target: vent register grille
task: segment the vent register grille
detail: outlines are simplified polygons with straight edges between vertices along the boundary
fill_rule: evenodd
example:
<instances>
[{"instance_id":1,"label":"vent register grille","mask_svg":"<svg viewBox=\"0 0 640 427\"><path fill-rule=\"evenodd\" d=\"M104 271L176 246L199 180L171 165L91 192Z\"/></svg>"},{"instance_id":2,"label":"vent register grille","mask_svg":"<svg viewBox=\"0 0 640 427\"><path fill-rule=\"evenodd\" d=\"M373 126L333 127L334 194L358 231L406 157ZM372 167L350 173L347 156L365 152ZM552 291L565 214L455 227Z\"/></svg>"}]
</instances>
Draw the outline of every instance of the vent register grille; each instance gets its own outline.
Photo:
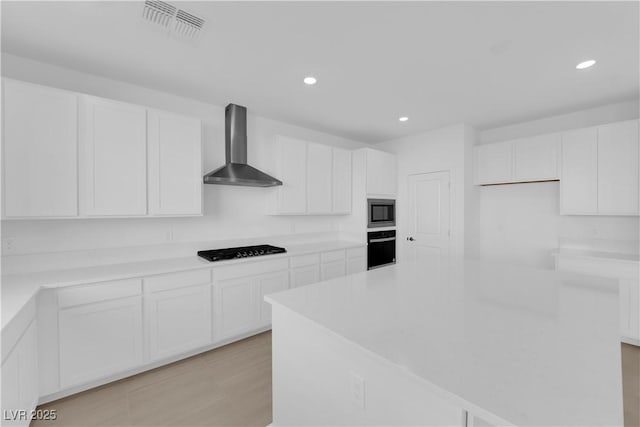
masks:
<instances>
[{"instance_id":1,"label":"vent register grille","mask_svg":"<svg viewBox=\"0 0 640 427\"><path fill-rule=\"evenodd\" d=\"M157 0L146 0L144 5L143 14L144 19L153 24L160 26L177 35L190 39L196 39L200 34L205 22L203 19L165 2Z\"/></svg>"}]
</instances>

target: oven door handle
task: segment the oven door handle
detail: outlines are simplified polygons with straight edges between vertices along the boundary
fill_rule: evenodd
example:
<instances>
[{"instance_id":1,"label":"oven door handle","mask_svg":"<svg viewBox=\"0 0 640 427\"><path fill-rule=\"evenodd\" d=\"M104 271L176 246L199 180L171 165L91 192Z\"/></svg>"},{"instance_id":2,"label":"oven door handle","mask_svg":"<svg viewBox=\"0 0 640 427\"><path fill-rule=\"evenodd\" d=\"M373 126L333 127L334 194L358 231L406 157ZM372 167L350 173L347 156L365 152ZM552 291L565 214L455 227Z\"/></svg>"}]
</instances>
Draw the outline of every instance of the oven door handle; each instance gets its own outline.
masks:
<instances>
[{"instance_id":1,"label":"oven door handle","mask_svg":"<svg viewBox=\"0 0 640 427\"><path fill-rule=\"evenodd\" d=\"M368 242L373 243L392 241L397 239L394 237L390 237L388 238L372 239Z\"/></svg>"}]
</instances>

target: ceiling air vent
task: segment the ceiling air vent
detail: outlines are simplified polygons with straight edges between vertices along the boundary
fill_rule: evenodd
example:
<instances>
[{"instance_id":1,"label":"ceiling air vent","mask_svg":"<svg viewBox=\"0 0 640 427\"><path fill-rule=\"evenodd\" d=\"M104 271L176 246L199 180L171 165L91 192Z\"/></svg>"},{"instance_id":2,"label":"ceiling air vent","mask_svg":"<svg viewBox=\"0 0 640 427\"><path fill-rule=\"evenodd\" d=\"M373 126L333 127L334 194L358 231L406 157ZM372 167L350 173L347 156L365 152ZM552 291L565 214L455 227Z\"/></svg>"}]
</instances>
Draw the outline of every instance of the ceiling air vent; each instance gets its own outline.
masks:
<instances>
[{"instance_id":1,"label":"ceiling air vent","mask_svg":"<svg viewBox=\"0 0 640 427\"><path fill-rule=\"evenodd\" d=\"M146 0L143 12L143 18L155 24L160 25L168 29L176 13L177 8L174 6L164 2L156 0Z\"/></svg>"},{"instance_id":2,"label":"ceiling air vent","mask_svg":"<svg viewBox=\"0 0 640 427\"><path fill-rule=\"evenodd\" d=\"M205 22L202 18L196 16L184 10L178 8L168 3L158 0L145 0L143 12L143 19L151 23L161 27L171 35L192 40L197 39L200 34Z\"/></svg>"}]
</instances>

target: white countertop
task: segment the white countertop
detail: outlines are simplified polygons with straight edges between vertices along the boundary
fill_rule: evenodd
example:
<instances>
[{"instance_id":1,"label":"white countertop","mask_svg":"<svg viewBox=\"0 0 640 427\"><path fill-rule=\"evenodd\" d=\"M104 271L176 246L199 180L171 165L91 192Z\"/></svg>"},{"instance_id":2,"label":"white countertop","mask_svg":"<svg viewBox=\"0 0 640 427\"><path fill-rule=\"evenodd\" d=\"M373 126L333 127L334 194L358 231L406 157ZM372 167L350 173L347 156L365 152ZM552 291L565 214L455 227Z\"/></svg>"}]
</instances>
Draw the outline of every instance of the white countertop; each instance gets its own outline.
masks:
<instances>
[{"instance_id":1,"label":"white countertop","mask_svg":"<svg viewBox=\"0 0 640 427\"><path fill-rule=\"evenodd\" d=\"M315 243L310 243L286 245L287 253L259 257L217 262L209 262L196 255L189 257L162 259L150 261L104 265L62 270L55 270L21 274L3 275L1 281L2 329L30 299L35 296L39 289L43 287L61 287L162 274L205 268L213 268L249 262L264 261L272 259L289 257L298 255L367 246L365 243L349 241L322 241Z\"/></svg>"},{"instance_id":2,"label":"white countertop","mask_svg":"<svg viewBox=\"0 0 640 427\"><path fill-rule=\"evenodd\" d=\"M583 258L602 259L629 262L640 263L640 255L636 254L623 253L588 250L581 249L561 248L552 253L553 256L567 256Z\"/></svg>"},{"instance_id":3,"label":"white countertop","mask_svg":"<svg viewBox=\"0 0 640 427\"><path fill-rule=\"evenodd\" d=\"M290 309L439 387L516 425L622 425L622 397L617 286L615 281L541 269L449 259L441 263L405 264L369 271L279 293L266 297L267 301Z\"/></svg>"}]
</instances>

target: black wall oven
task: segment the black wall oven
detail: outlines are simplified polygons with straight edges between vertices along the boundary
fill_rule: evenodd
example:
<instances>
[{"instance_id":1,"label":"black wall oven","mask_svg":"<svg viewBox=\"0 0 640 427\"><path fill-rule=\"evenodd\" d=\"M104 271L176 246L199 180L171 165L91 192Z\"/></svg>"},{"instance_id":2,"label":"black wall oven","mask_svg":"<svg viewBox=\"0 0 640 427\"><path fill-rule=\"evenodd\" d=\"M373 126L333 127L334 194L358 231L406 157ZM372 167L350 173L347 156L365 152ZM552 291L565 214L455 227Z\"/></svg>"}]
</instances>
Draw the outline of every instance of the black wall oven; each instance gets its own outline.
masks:
<instances>
[{"instance_id":1,"label":"black wall oven","mask_svg":"<svg viewBox=\"0 0 640 427\"><path fill-rule=\"evenodd\" d=\"M368 199L367 203L368 205L368 228L383 227L395 226L395 200L391 199Z\"/></svg>"},{"instance_id":2,"label":"black wall oven","mask_svg":"<svg viewBox=\"0 0 640 427\"><path fill-rule=\"evenodd\" d=\"M386 230L384 231L380 231L368 232L368 270L388 265L395 264L396 260L396 230Z\"/></svg>"}]
</instances>

